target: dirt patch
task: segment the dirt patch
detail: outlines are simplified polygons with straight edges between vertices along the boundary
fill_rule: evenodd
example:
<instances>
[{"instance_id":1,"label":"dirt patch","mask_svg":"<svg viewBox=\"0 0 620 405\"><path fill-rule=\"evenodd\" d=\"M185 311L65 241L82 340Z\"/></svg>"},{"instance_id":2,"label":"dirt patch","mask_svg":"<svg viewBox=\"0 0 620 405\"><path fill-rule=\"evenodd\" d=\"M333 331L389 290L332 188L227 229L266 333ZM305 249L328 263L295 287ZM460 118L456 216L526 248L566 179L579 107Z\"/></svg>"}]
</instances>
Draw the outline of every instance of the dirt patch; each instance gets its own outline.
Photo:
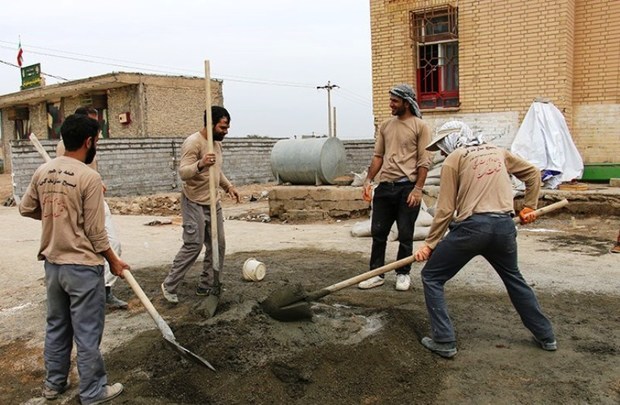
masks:
<instances>
[{"instance_id":1,"label":"dirt patch","mask_svg":"<svg viewBox=\"0 0 620 405\"><path fill-rule=\"evenodd\" d=\"M365 404L402 403L617 403L620 399L620 336L617 331L620 315L613 308L620 308L620 297L582 293L538 293L541 304L556 328L559 350L554 353L544 352L534 344L529 333L521 324L505 293L482 292L471 288L446 288L447 299L458 334L458 355L452 360L441 359L424 349L418 340L428 333L428 323L419 276L415 275L414 289L406 293L393 291L392 284L369 291L350 288L329 295L315 304L312 322L281 323L263 313L258 303L283 284L300 283L308 290L318 289L358 274L367 267L366 259L357 254L311 250L287 250L237 253L226 257L224 279L225 289L216 317L205 320L200 310L202 299L193 294L201 265L196 264L179 289L180 305L167 304L158 291L168 266L140 269L133 274L173 330L179 343L210 361L217 372L187 362L167 347L157 328L142 332L104 355L110 380L123 382L127 389L115 404L176 404L317 403ZM43 377L40 342L35 346L21 339L0 347L0 403L36 403ZM146 314L124 282L118 285L117 295L130 299L131 312L112 312L108 318L120 318L127 329ZM238 271L247 257L257 257L267 265L267 275L262 282L243 282ZM66 394L64 403L77 404L77 390L73 388ZM71 379L78 381L74 371Z\"/></svg>"}]
</instances>

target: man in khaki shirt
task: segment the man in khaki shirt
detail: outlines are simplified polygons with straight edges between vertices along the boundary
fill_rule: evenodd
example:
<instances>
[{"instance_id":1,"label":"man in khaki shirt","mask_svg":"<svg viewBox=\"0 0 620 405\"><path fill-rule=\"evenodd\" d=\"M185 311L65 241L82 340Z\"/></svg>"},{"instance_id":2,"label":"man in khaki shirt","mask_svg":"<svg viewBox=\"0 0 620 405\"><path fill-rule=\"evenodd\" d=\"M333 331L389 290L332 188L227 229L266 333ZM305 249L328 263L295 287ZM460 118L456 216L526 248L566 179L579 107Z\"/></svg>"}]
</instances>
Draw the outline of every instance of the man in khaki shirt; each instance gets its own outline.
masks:
<instances>
[{"instance_id":1,"label":"man in khaki shirt","mask_svg":"<svg viewBox=\"0 0 620 405\"><path fill-rule=\"evenodd\" d=\"M105 319L104 259L108 261L112 273L120 277L129 266L119 258L110 246L104 223L103 191L100 174L87 166L95 158L99 127L97 121L84 115L75 114L67 117L60 128L65 143L66 151L64 156L58 157L40 166L35 172L19 207L20 214L42 221L42 232L38 258L44 261L47 302L47 312L44 357L46 376L42 394L46 399L53 400L68 389L72 347L74 342L77 346L77 365L79 377L79 397L82 404L87 405L103 403L119 395L123 389L122 383L108 384L107 376L99 346L102 338Z\"/></svg>"},{"instance_id":2,"label":"man in khaki shirt","mask_svg":"<svg viewBox=\"0 0 620 405\"><path fill-rule=\"evenodd\" d=\"M106 303L109 309L128 309L128 305L126 301L121 300L114 295L112 288L118 277L111 273L108 262L104 262L104 267L106 298ZM104 199L105 217L105 226L111 247L120 258L122 250L121 244L112 219L112 214L106 201ZM98 111L92 107L80 107L75 110L75 114L85 115L93 119L98 121ZM61 139L58 143L56 149L56 157L65 155L64 141ZM95 158L88 166L97 171L97 159ZM102 182L104 193L106 192L106 185Z\"/></svg>"},{"instance_id":3,"label":"man in khaki shirt","mask_svg":"<svg viewBox=\"0 0 620 405\"><path fill-rule=\"evenodd\" d=\"M412 255L414 226L419 213L422 196L422 191L431 162L430 155L425 149L431 139L431 130L421 118L421 114L412 88L404 83L396 86L390 90L390 106L393 117L382 123L376 138L374 152L364 185L364 199L369 202L373 178L380 184L373 191L371 224L372 246L369 266L371 270L381 267L385 264L385 255L388 235L395 221L397 225L399 246L396 259L402 259ZM396 291L407 291L410 287L410 264L396 269ZM358 287L364 290L384 285L384 274L359 283Z\"/></svg>"},{"instance_id":4,"label":"man in khaki shirt","mask_svg":"<svg viewBox=\"0 0 620 405\"><path fill-rule=\"evenodd\" d=\"M426 148L430 151L440 151L446 158L442 166L439 195L435 214L428 237L415 254L416 261L428 261L421 272L427 309L431 325L431 337L424 337L421 342L426 348L443 357L452 357L457 354L455 332L447 310L444 295L444 285L462 269L475 256L482 255L493 267L503 281L515 309L542 349L550 351L556 350L557 345L551 323L543 313L533 291L524 279L518 268L516 230L512 217L514 213L511 175L515 175L526 184L524 207L519 214L523 223L533 222L536 218L534 211L537 205L541 181L540 173L535 166L506 150L484 142L480 137L474 136L467 124L457 121L450 121L442 126L433 142ZM443 237L449 227L451 231Z\"/></svg>"},{"instance_id":5,"label":"man in khaki shirt","mask_svg":"<svg viewBox=\"0 0 620 405\"><path fill-rule=\"evenodd\" d=\"M237 191L222 171L223 160L221 143L228 131L230 123L230 115L224 107L212 106L213 138L214 153L208 153L207 129L206 111L204 117L204 128L186 138L182 145L179 172L181 178L184 182L181 197L181 206L183 225L183 245L175 257L169 273L161 285L161 289L165 299L172 303L178 303L177 288L200 254L204 245L206 249L199 284L196 290L197 295L206 296L219 287L219 282L215 272L222 271L225 252L225 242L222 209L218 198L216 206L219 264L219 269L213 269L209 181L209 167L215 166L215 184L220 186L232 198L239 202L239 195Z\"/></svg>"}]
</instances>

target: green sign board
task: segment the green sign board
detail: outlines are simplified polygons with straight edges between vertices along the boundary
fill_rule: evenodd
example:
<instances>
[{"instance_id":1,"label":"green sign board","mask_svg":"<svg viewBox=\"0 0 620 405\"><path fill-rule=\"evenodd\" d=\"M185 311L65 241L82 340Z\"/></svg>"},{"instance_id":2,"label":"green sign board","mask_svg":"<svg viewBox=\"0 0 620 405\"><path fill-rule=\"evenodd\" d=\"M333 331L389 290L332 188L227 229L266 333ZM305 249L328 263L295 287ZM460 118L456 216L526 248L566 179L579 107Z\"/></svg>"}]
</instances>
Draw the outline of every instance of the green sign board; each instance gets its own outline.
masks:
<instances>
[{"instance_id":1,"label":"green sign board","mask_svg":"<svg viewBox=\"0 0 620 405\"><path fill-rule=\"evenodd\" d=\"M40 87L42 82L41 77L41 73L40 64L35 64L21 68L21 75L22 81L21 90L29 89L31 88Z\"/></svg>"}]
</instances>

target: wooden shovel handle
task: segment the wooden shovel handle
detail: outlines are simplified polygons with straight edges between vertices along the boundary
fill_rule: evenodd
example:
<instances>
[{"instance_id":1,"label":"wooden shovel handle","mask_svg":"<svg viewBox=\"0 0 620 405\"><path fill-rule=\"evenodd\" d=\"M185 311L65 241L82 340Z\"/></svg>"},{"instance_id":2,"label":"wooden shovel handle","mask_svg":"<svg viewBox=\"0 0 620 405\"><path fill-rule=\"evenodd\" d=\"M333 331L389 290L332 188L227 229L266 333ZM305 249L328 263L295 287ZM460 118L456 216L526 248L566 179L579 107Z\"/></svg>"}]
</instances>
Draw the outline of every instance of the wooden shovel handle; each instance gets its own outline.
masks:
<instances>
[{"instance_id":1,"label":"wooden shovel handle","mask_svg":"<svg viewBox=\"0 0 620 405\"><path fill-rule=\"evenodd\" d=\"M334 292L371 278L388 272L395 269L414 262L415 260L413 255L399 260L356 276L311 293L307 295L307 300L314 300L322 297ZM539 209L535 210L537 216L543 215L549 212L554 211L567 205L568 201L564 199L562 200ZM513 219L516 224L520 223L520 218L517 216Z\"/></svg>"},{"instance_id":2,"label":"wooden shovel handle","mask_svg":"<svg viewBox=\"0 0 620 405\"><path fill-rule=\"evenodd\" d=\"M538 216L543 215L549 212L551 212L568 205L568 199L564 199L557 202L538 209L534 211L537 217ZM519 224L521 221L519 215L515 216L513 220L514 220L515 224Z\"/></svg>"},{"instance_id":3,"label":"wooden shovel handle","mask_svg":"<svg viewBox=\"0 0 620 405\"><path fill-rule=\"evenodd\" d=\"M320 291L326 291L326 294L320 295L323 296L350 286L360 282L382 274L386 273L395 269L411 263L415 261L414 255L399 260L380 267L358 275L327 287Z\"/></svg>"},{"instance_id":4,"label":"wooden shovel handle","mask_svg":"<svg viewBox=\"0 0 620 405\"><path fill-rule=\"evenodd\" d=\"M135 279L132 274L129 270L124 270L123 274L124 278L128 283L134 292L138 297L162 333L165 339L174 341L175 339L174 335L170 327L165 321L159 314L151 302Z\"/></svg>"},{"instance_id":5,"label":"wooden shovel handle","mask_svg":"<svg viewBox=\"0 0 620 405\"><path fill-rule=\"evenodd\" d=\"M215 165L209 166L209 189L210 215L211 223L210 223L212 255L212 261L215 279L215 284L219 286L219 276L220 262L222 258L219 257L217 218L217 184L215 183L216 169ZM208 153L214 153L213 126L211 108L211 87L210 62L205 59L205 99L206 113L207 145L207 149Z\"/></svg>"}]
</instances>

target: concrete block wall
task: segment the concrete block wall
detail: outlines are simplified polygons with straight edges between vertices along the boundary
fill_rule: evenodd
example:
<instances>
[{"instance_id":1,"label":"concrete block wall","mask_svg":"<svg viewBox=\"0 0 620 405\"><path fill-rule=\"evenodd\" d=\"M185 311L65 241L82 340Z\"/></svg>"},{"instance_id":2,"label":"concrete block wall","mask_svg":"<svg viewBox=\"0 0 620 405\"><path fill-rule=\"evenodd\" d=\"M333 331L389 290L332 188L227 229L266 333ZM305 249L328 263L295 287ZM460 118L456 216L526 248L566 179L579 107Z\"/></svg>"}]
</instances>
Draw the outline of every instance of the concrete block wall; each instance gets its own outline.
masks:
<instances>
[{"instance_id":1,"label":"concrete block wall","mask_svg":"<svg viewBox=\"0 0 620 405\"><path fill-rule=\"evenodd\" d=\"M101 139L98 143L97 151L98 169L108 189L107 195L112 197L119 196L136 196L179 191L182 183L177 174L181 147L184 138L171 138ZM271 168L270 158L271 150L278 139L272 138L253 139L249 138L229 138L224 141L224 172L231 182L238 185L272 182L275 181ZM44 161L29 141L19 140L10 142L11 155L14 165L15 193L20 196L24 194L34 172ZM370 140L344 141L347 158L347 170L359 172L368 165L375 141ZM42 139L42 144L51 157L55 157L56 141Z\"/></svg>"},{"instance_id":2,"label":"concrete block wall","mask_svg":"<svg viewBox=\"0 0 620 405\"><path fill-rule=\"evenodd\" d=\"M345 149L346 161L346 174L350 174L351 172L360 173L368 168L372 158L374 149L374 139L372 140L343 140L343 144Z\"/></svg>"},{"instance_id":3,"label":"concrete block wall","mask_svg":"<svg viewBox=\"0 0 620 405\"><path fill-rule=\"evenodd\" d=\"M282 186L273 188L269 194L269 215L284 220L317 220L331 218L346 218L368 216L370 204L362 200L359 187L341 186L336 187L330 186Z\"/></svg>"}]
</instances>

